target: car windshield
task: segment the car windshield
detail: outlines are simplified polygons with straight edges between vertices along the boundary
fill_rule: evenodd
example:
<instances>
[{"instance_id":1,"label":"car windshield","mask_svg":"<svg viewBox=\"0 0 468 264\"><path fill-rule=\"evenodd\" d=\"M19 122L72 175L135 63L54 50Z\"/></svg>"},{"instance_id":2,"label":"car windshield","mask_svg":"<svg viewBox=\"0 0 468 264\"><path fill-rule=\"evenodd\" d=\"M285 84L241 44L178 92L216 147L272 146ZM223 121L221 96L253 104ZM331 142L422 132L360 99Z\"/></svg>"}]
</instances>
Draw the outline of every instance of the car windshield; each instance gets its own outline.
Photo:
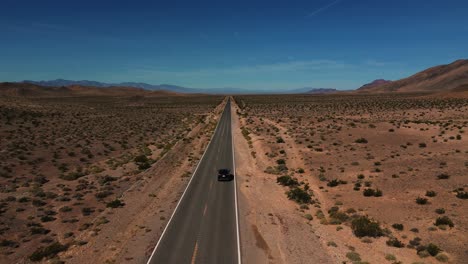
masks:
<instances>
[{"instance_id":1,"label":"car windshield","mask_svg":"<svg viewBox=\"0 0 468 264\"><path fill-rule=\"evenodd\" d=\"M219 172L221 174L227 174L231 171L228 169L220 169Z\"/></svg>"}]
</instances>

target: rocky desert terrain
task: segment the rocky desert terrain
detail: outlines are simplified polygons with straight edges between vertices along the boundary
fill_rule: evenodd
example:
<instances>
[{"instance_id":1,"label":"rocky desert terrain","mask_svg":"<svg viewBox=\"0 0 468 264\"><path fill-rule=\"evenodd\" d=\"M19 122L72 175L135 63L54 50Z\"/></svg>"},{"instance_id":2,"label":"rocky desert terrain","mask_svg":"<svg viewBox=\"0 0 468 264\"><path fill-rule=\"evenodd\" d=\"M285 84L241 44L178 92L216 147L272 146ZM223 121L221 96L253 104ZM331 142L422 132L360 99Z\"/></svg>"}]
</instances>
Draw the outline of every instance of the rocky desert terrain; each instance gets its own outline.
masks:
<instances>
[{"instance_id":1,"label":"rocky desert terrain","mask_svg":"<svg viewBox=\"0 0 468 264\"><path fill-rule=\"evenodd\" d=\"M154 246L194 168L212 134L223 105L224 97L195 95L184 96L167 93L135 92L121 88L118 96L105 90L98 96L86 89L78 96L69 93L70 88L56 89L61 93L48 88L46 95L39 87L40 97L28 90L9 89L10 93L0 99L0 263L24 263L47 260L57 264L63 261L70 263L140 263L146 259ZM75 91L84 89L71 88Z\"/></svg>"},{"instance_id":2,"label":"rocky desert terrain","mask_svg":"<svg viewBox=\"0 0 468 264\"><path fill-rule=\"evenodd\" d=\"M458 96L439 96L420 94L398 94L279 95L235 96L236 105L234 111L239 120L234 120L237 171L240 191L241 223L244 257L263 263L465 263L468 258L468 207L467 203L468 193L468 98Z\"/></svg>"}]
</instances>

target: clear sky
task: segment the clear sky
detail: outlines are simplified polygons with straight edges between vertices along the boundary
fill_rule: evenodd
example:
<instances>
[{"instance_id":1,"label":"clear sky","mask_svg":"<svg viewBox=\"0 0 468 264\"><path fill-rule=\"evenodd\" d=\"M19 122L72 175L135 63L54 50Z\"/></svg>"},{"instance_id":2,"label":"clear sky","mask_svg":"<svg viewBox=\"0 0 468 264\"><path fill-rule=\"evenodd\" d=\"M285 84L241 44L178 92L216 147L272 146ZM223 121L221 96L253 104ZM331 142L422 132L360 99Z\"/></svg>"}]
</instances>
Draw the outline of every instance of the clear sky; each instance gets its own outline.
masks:
<instances>
[{"instance_id":1,"label":"clear sky","mask_svg":"<svg viewBox=\"0 0 468 264\"><path fill-rule=\"evenodd\" d=\"M198 88L212 88L229 87L270 89L313 87L351 89L378 78L399 79L429 67L468 57L468 1L436 0L325 0L285 1L202 1L102 1L2 0L0 6L0 81L45 80L61 78L76 80L86 79L107 82L135 81L156 84L165 83Z\"/></svg>"}]
</instances>

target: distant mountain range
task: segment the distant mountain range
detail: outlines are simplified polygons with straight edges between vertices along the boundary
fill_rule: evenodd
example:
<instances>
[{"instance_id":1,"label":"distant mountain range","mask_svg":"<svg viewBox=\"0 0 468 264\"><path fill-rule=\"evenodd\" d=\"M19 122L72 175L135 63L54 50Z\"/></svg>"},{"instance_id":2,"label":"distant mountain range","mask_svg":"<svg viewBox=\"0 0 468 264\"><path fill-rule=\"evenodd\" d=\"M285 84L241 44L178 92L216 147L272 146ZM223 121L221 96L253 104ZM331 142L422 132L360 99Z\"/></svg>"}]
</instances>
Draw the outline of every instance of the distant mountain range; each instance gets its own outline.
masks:
<instances>
[{"instance_id":1,"label":"distant mountain range","mask_svg":"<svg viewBox=\"0 0 468 264\"><path fill-rule=\"evenodd\" d=\"M145 89L145 90L158 91L162 90L180 93L194 93L217 94L253 94L258 93L263 94L267 93L284 94L306 93L317 94L336 92L336 89L326 88L312 88L308 87L296 89L286 89L277 91L273 91L264 89L249 89L225 87L226 88L190 88L167 84L162 84L156 85L138 82L107 83L87 80L73 81L75 80L55 79L57 80L41 81L26 80L22 82L41 86L54 87L83 86L107 88L108 87L129 87Z\"/></svg>"},{"instance_id":2,"label":"distant mountain range","mask_svg":"<svg viewBox=\"0 0 468 264\"><path fill-rule=\"evenodd\" d=\"M436 66L425 70L403 79L394 81L379 79L364 85L357 89L356 92L361 93L377 93L400 92L433 92L464 91L467 89L468 81L468 59L461 59L449 64ZM167 84L162 84L156 85L138 82L107 83L87 80L76 81L72 80L57 79L48 81L36 81L26 80L16 84L30 84L45 87L57 88L78 87L83 87L96 88L114 88L113 92L118 91L116 88L126 89L133 88L150 91L164 91L189 94L199 93L208 94L325 94L343 92L332 88L313 88L307 87L296 89L284 89L280 90L262 89L250 89L226 87L224 88L190 88ZM12 87L12 83L9 83L8 87ZM55 90L59 91L61 89L51 89ZM31 90L37 90L37 87ZM20 85L19 87L25 91Z\"/></svg>"},{"instance_id":3,"label":"distant mountain range","mask_svg":"<svg viewBox=\"0 0 468 264\"><path fill-rule=\"evenodd\" d=\"M18 83L4 82L0 84L0 96L19 97L58 97L81 96L145 96L149 97L168 96L182 96L183 94L163 90L153 91L145 90L141 88L129 87L108 87L84 86L80 85L58 86L45 86L29 83Z\"/></svg>"},{"instance_id":4,"label":"distant mountain range","mask_svg":"<svg viewBox=\"0 0 468 264\"><path fill-rule=\"evenodd\" d=\"M372 93L381 92L435 92L458 91L466 89L468 82L468 59L461 59L446 65L435 66L415 74L409 77L394 81L377 80L369 84L367 84L356 90L359 92L367 92Z\"/></svg>"},{"instance_id":5,"label":"distant mountain range","mask_svg":"<svg viewBox=\"0 0 468 264\"><path fill-rule=\"evenodd\" d=\"M365 84L359 88L358 87L358 91L360 88L361 90L370 89L377 86L391 82L390 80L378 79L375 80L369 83Z\"/></svg>"}]
</instances>

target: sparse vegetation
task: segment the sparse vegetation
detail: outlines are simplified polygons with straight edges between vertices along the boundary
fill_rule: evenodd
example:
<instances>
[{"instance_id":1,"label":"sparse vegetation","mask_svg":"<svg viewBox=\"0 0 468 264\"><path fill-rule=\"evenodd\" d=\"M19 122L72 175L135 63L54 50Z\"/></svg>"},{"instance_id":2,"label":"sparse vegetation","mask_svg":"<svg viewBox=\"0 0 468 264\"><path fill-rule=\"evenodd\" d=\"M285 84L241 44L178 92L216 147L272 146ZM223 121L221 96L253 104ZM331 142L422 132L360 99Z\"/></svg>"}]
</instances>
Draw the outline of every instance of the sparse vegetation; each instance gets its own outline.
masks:
<instances>
[{"instance_id":1,"label":"sparse vegetation","mask_svg":"<svg viewBox=\"0 0 468 264\"><path fill-rule=\"evenodd\" d=\"M447 216L441 216L443 217L438 217L435 222L434 225L438 226L445 225L450 227L454 227L454 224L452 220Z\"/></svg>"},{"instance_id":2,"label":"sparse vegetation","mask_svg":"<svg viewBox=\"0 0 468 264\"><path fill-rule=\"evenodd\" d=\"M380 227L379 223L371 219L366 216L361 216L353 220L352 219L351 227L352 229L354 234L358 237L366 237L364 236L375 237L381 236L383 235L383 231Z\"/></svg>"},{"instance_id":3,"label":"sparse vegetation","mask_svg":"<svg viewBox=\"0 0 468 264\"><path fill-rule=\"evenodd\" d=\"M45 258L51 258L55 256L59 253L63 251L67 250L68 246L56 242L46 247L41 247L39 248L30 255L29 259L32 261L40 261L44 259Z\"/></svg>"}]
</instances>

